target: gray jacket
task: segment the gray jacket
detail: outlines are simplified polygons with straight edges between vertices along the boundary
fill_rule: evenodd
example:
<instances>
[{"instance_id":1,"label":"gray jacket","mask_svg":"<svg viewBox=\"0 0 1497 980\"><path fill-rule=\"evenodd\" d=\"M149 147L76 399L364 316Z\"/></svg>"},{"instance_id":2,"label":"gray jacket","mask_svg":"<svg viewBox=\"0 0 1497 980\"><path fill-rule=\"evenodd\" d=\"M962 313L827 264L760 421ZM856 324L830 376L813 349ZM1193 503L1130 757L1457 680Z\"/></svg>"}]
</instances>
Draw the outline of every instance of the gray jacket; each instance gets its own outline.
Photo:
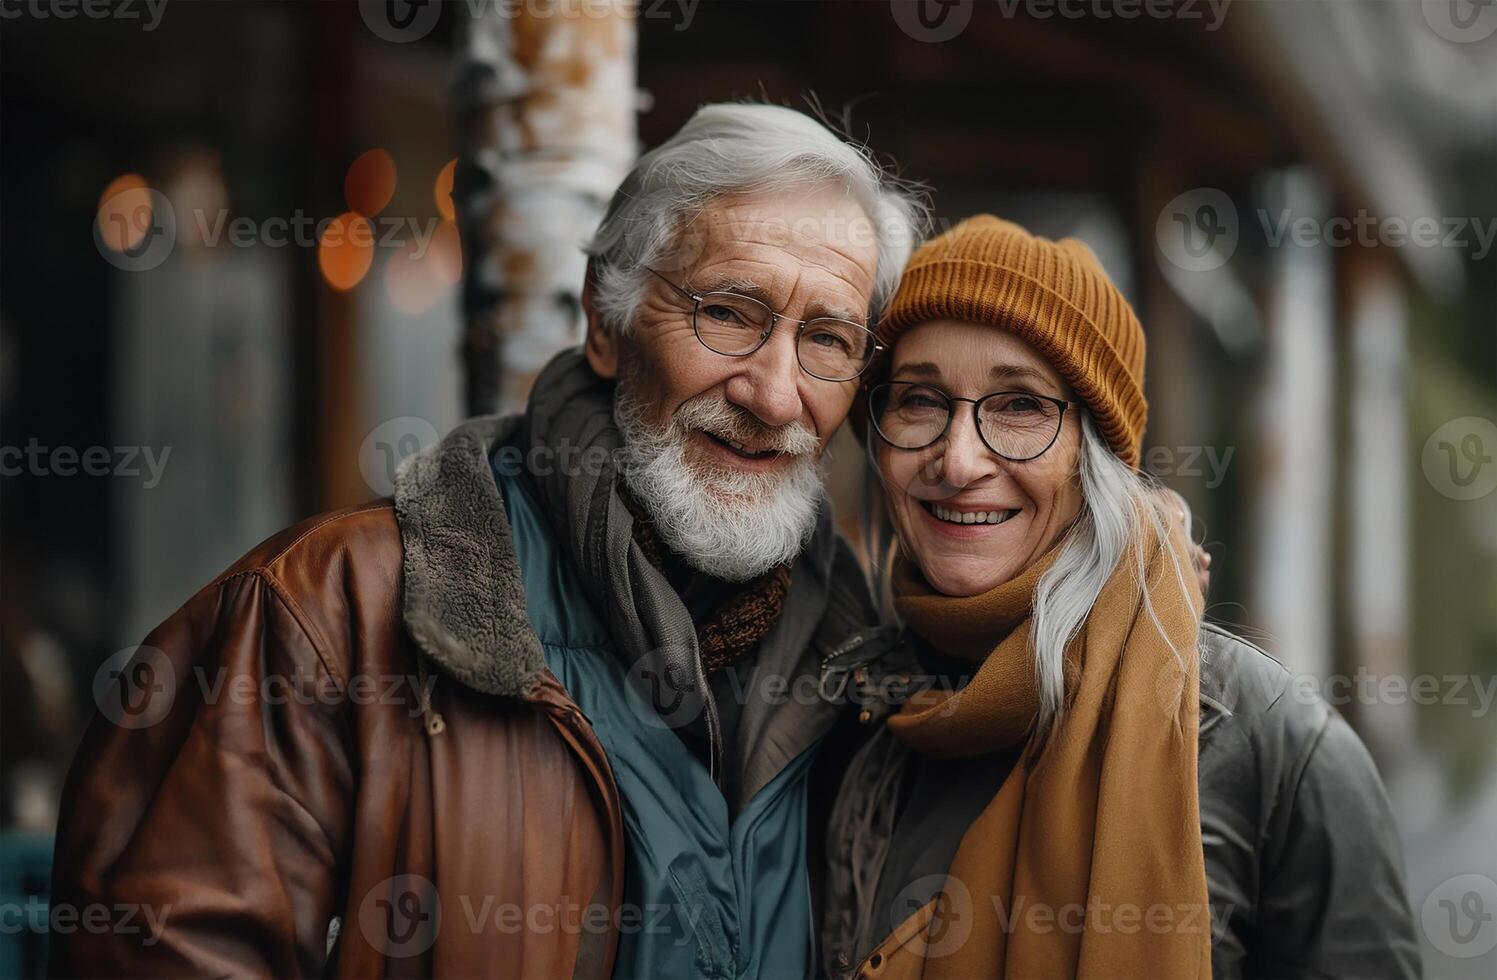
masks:
<instances>
[{"instance_id":1,"label":"gray jacket","mask_svg":"<svg viewBox=\"0 0 1497 980\"><path fill-rule=\"evenodd\" d=\"M1348 724L1326 703L1294 687L1291 673L1260 649L1215 626L1205 625L1200 635L1199 803L1213 930L1214 977L1414 977L1420 973L1420 957L1404 883L1401 851L1389 803L1371 758ZM880 725L849 765L828 830L828 865L823 936L823 963L831 976L848 975L911 910L932 898L969 823L996 791L1013 760L986 756L962 774L947 769L932 780L927 771L941 765L909 752ZM926 779L934 789L907 794L907 803L888 806L901 795L890 781ZM865 683L879 684L881 671L909 672L906 662L870 671ZM875 725L883 714L876 706L865 719ZM869 881L868 868L884 869ZM884 820L870 815L893 809Z\"/></svg>"}]
</instances>

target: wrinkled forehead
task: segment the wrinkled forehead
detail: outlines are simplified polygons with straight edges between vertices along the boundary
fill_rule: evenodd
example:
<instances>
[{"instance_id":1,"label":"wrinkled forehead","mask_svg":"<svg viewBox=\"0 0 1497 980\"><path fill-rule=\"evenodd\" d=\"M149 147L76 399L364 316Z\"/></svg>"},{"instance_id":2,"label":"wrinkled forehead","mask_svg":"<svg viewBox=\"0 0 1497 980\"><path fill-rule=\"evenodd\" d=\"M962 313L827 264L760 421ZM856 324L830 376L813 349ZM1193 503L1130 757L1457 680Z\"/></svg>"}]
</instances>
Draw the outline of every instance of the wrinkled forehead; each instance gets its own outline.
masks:
<instances>
[{"instance_id":1,"label":"wrinkled forehead","mask_svg":"<svg viewBox=\"0 0 1497 980\"><path fill-rule=\"evenodd\" d=\"M873 292L879 253L876 227L862 207L837 185L828 185L773 194L741 195L719 199L705 208L682 234L684 248L696 246L697 260L687 265L693 289L751 288L782 304L792 301L794 293L817 294L827 303L845 306L844 315L865 316Z\"/></svg>"},{"instance_id":2,"label":"wrinkled forehead","mask_svg":"<svg viewBox=\"0 0 1497 980\"><path fill-rule=\"evenodd\" d=\"M1069 398L1069 387L1050 361L1033 346L1015 335L992 325L956 321L938 320L920 324L903 334L895 343L891 358L891 379L930 382L954 393L968 395L981 394L1013 385Z\"/></svg>"}]
</instances>

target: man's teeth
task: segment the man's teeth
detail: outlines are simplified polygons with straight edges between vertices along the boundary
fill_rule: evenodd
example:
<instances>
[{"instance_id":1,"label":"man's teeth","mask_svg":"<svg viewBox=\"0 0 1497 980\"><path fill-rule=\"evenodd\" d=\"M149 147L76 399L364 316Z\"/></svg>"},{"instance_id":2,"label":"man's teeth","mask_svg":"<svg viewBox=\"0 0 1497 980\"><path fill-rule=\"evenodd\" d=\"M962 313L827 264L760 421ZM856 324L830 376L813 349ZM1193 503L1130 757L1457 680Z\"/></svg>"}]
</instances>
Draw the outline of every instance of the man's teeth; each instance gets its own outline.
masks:
<instances>
[{"instance_id":1,"label":"man's teeth","mask_svg":"<svg viewBox=\"0 0 1497 980\"><path fill-rule=\"evenodd\" d=\"M978 512L963 512L944 507L938 504L933 503L928 506L934 515L944 521L961 524L1001 524L1017 514L1018 510L1009 510Z\"/></svg>"},{"instance_id":2,"label":"man's teeth","mask_svg":"<svg viewBox=\"0 0 1497 980\"><path fill-rule=\"evenodd\" d=\"M750 456L770 455L774 450L754 450L734 440L724 437L718 437L725 443L737 452Z\"/></svg>"}]
</instances>

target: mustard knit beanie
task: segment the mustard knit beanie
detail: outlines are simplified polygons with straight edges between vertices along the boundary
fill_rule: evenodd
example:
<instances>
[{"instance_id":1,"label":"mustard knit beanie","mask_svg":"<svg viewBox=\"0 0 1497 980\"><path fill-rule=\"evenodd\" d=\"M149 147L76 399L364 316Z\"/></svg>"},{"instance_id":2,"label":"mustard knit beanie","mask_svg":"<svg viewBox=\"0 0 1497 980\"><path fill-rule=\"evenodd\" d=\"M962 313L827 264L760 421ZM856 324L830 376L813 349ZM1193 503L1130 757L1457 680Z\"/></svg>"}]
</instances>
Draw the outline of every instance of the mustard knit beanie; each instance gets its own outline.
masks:
<instances>
[{"instance_id":1,"label":"mustard knit beanie","mask_svg":"<svg viewBox=\"0 0 1497 980\"><path fill-rule=\"evenodd\" d=\"M1035 347L1063 376L1086 405L1113 452L1129 466L1137 469L1148 408L1143 392L1145 341L1140 321L1087 246L1075 239L1053 241L1033 235L1019 225L986 214L969 218L916 250L905 270L900 285L875 333L890 351L903 331L930 320L948 319L987 324L1009 332ZM886 352L874 369L865 374L865 393L858 398L854 424L861 439L866 431L866 389L887 377L890 356Z\"/></svg>"}]
</instances>

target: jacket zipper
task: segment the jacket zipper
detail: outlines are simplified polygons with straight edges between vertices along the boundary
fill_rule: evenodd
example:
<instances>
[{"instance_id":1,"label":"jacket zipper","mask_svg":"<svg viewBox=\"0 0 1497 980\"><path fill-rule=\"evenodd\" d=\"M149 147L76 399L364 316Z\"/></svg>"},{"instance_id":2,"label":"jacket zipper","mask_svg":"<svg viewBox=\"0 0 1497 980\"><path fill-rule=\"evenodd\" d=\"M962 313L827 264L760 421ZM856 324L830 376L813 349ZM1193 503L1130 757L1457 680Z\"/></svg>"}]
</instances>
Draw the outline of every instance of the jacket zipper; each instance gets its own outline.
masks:
<instances>
[{"instance_id":1,"label":"jacket zipper","mask_svg":"<svg viewBox=\"0 0 1497 980\"><path fill-rule=\"evenodd\" d=\"M702 693L704 709L707 724L709 744L709 776L716 787L721 791L723 787L722 776L723 750L720 720L714 696L710 687L701 658L700 645L696 644L693 662L697 682Z\"/></svg>"}]
</instances>

